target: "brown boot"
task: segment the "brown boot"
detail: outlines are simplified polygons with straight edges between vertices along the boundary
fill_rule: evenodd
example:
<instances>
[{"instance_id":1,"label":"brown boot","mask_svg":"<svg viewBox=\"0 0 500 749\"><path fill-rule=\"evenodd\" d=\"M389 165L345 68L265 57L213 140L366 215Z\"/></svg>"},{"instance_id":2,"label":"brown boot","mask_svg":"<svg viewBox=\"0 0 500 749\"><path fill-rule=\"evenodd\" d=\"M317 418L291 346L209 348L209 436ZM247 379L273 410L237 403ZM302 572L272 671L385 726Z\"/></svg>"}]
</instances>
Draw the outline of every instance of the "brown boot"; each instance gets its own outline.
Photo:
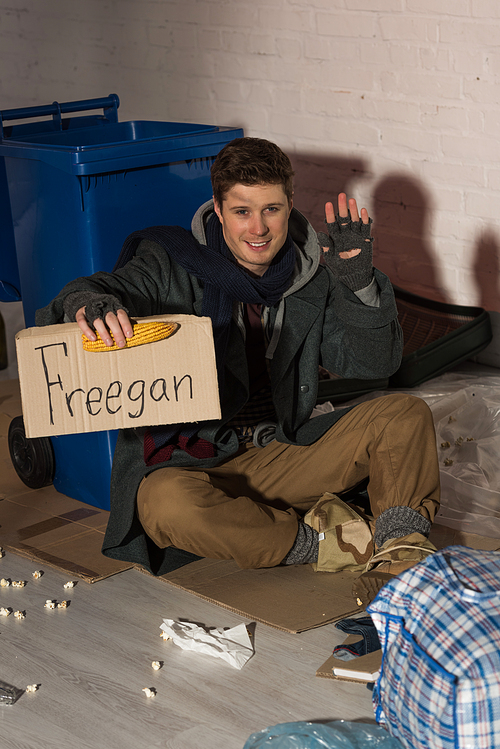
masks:
<instances>
[{"instance_id":1,"label":"brown boot","mask_svg":"<svg viewBox=\"0 0 500 749\"><path fill-rule=\"evenodd\" d=\"M335 495L326 492L305 516L304 521L319 533L319 547L317 563L312 563L313 571L326 572L337 572L343 570L360 570L364 568L373 554L372 534L368 522L355 510Z\"/></svg>"},{"instance_id":2,"label":"brown boot","mask_svg":"<svg viewBox=\"0 0 500 749\"><path fill-rule=\"evenodd\" d=\"M353 583L352 593L359 606L366 606L374 599L380 590L387 582L407 569L422 561L430 554L434 553L437 549L425 536L419 533L413 533L401 538L389 539L371 559L366 566L365 572Z\"/></svg>"}]
</instances>

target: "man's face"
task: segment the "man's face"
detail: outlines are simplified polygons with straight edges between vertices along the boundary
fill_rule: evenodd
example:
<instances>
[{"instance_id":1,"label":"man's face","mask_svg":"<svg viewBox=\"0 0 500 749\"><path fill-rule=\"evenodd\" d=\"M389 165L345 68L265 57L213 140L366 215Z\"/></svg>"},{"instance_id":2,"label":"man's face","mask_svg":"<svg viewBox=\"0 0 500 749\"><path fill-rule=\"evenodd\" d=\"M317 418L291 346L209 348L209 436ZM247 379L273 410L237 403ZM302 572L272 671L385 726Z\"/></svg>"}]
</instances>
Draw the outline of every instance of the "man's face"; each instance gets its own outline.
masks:
<instances>
[{"instance_id":1,"label":"man's face","mask_svg":"<svg viewBox=\"0 0 500 749\"><path fill-rule=\"evenodd\" d=\"M215 210L221 222L225 241L239 265L258 277L263 275L285 242L288 230L288 219L293 205L289 203L281 184L269 184L247 185L237 183L227 193L221 207L215 203Z\"/></svg>"}]
</instances>

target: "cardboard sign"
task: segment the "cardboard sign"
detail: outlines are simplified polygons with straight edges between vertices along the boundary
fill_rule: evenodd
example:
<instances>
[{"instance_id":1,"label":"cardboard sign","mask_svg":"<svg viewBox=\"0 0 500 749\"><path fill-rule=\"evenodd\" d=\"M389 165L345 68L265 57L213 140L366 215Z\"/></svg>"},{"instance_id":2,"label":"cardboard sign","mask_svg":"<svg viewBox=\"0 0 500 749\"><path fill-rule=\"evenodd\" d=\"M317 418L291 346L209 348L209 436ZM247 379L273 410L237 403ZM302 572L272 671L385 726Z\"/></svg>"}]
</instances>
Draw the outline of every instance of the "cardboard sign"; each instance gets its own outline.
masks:
<instances>
[{"instance_id":1,"label":"cardboard sign","mask_svg":"<svg viewBox=\"0 0 500 749\"><path fill-rule=\"evenodd\" d=\"M83 350L81 330L75 322L22 330L16 336L16 343L23 414L27 438L165 424L195 422L221 418L211 318L186 315L160 315L137 319L137 322L165 321L178 323L179 327L173 335L162 340L114 351L92 352Z\"/></svg>"}]
</instances>

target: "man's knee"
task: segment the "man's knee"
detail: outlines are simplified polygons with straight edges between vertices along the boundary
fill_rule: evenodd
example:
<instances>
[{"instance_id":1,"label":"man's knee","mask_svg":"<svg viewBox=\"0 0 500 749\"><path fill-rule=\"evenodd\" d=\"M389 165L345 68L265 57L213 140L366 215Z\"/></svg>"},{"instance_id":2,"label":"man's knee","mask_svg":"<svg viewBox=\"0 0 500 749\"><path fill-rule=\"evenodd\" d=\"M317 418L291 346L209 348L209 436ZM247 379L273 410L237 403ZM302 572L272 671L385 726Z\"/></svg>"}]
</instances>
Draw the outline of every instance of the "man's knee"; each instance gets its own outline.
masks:
<instances>
[{"instance_id":1,"label":"man's knee","mask_svg":"<svg viewBox=\"0 0 500 749\"><path fill-rule=\"evenodd\" d=\"M418 421L422 421L428 424L433 424L432 412L427 404L423 399L413 395L404 393L396 393L386 396L390 401L391 406L395 413L395 416L405 420L409 419Z\"/></svg>"},{"instance_id":2,"label":"man's knee","mask_svg":"<svg viewBox=\"0 0 500 749\"><path fill-rule=\"evenodd\" d=\"M178 527L179 523L185 524L192 515L197 506L191 501L196 495L196 482L200 480L195 473L173 468L165 468L151 473L144 479L139 488L137 496L138 513L142 524L150 530L161 529L164 533L169 528Z\"/></svg>"}]
</instances>

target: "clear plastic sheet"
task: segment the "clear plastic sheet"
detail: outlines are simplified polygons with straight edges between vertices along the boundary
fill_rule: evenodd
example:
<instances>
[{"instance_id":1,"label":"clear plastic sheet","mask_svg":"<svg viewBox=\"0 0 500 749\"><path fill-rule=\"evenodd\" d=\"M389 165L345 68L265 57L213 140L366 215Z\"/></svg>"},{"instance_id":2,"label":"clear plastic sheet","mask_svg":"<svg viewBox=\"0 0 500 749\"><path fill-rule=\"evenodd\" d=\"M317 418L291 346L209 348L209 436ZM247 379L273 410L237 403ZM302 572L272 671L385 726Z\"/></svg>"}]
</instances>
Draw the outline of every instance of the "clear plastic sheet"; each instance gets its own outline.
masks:
<instances>
[{"instance_id":1,"label":"clear plastic sheet","mask_svg":"<svg viewBox=\"0 0 500 749\"><path fill-rule=\"evenodd\" d=\"M441 486L441 507L435 521L456 530L500 539L500 377L488 375L482 376L448 374L429 383L431 388L413 392L427 401L433 413L440 466Z\"/></svg>"},{"instance_id":2,"label":"clear plastic sheet","mask_svg":"<svg viewBox=\"0 0 500 749\"><path fill-rule=\"evenodd\" d=\"M427 402L433 414L440 465L441 487L441 508L435 519L437 523L459 531L500 539L500 376L496 376L497 369L471 365L470 371L449 372L414 389L374 392L348 403L355 404L394 392L404 392L420 397ZM317 407L315 415L333 408L330 403ZM450 442L450 448L442 448L441 443Z\"/></svg>"},{"instance_id":3,"label":"clear plastic sheet","mask_svg":"<svg viewBox=\"0 0 500 749\"><path fill-rule=\"evenodd\" d=\"M401 743L395 738L390 736L385 729L375 725L353 722L349 722L340 720L327 723L293 722L280 724L251 735L242 749L309 749L402 749Z\"/></svg>"}]
</instances>

